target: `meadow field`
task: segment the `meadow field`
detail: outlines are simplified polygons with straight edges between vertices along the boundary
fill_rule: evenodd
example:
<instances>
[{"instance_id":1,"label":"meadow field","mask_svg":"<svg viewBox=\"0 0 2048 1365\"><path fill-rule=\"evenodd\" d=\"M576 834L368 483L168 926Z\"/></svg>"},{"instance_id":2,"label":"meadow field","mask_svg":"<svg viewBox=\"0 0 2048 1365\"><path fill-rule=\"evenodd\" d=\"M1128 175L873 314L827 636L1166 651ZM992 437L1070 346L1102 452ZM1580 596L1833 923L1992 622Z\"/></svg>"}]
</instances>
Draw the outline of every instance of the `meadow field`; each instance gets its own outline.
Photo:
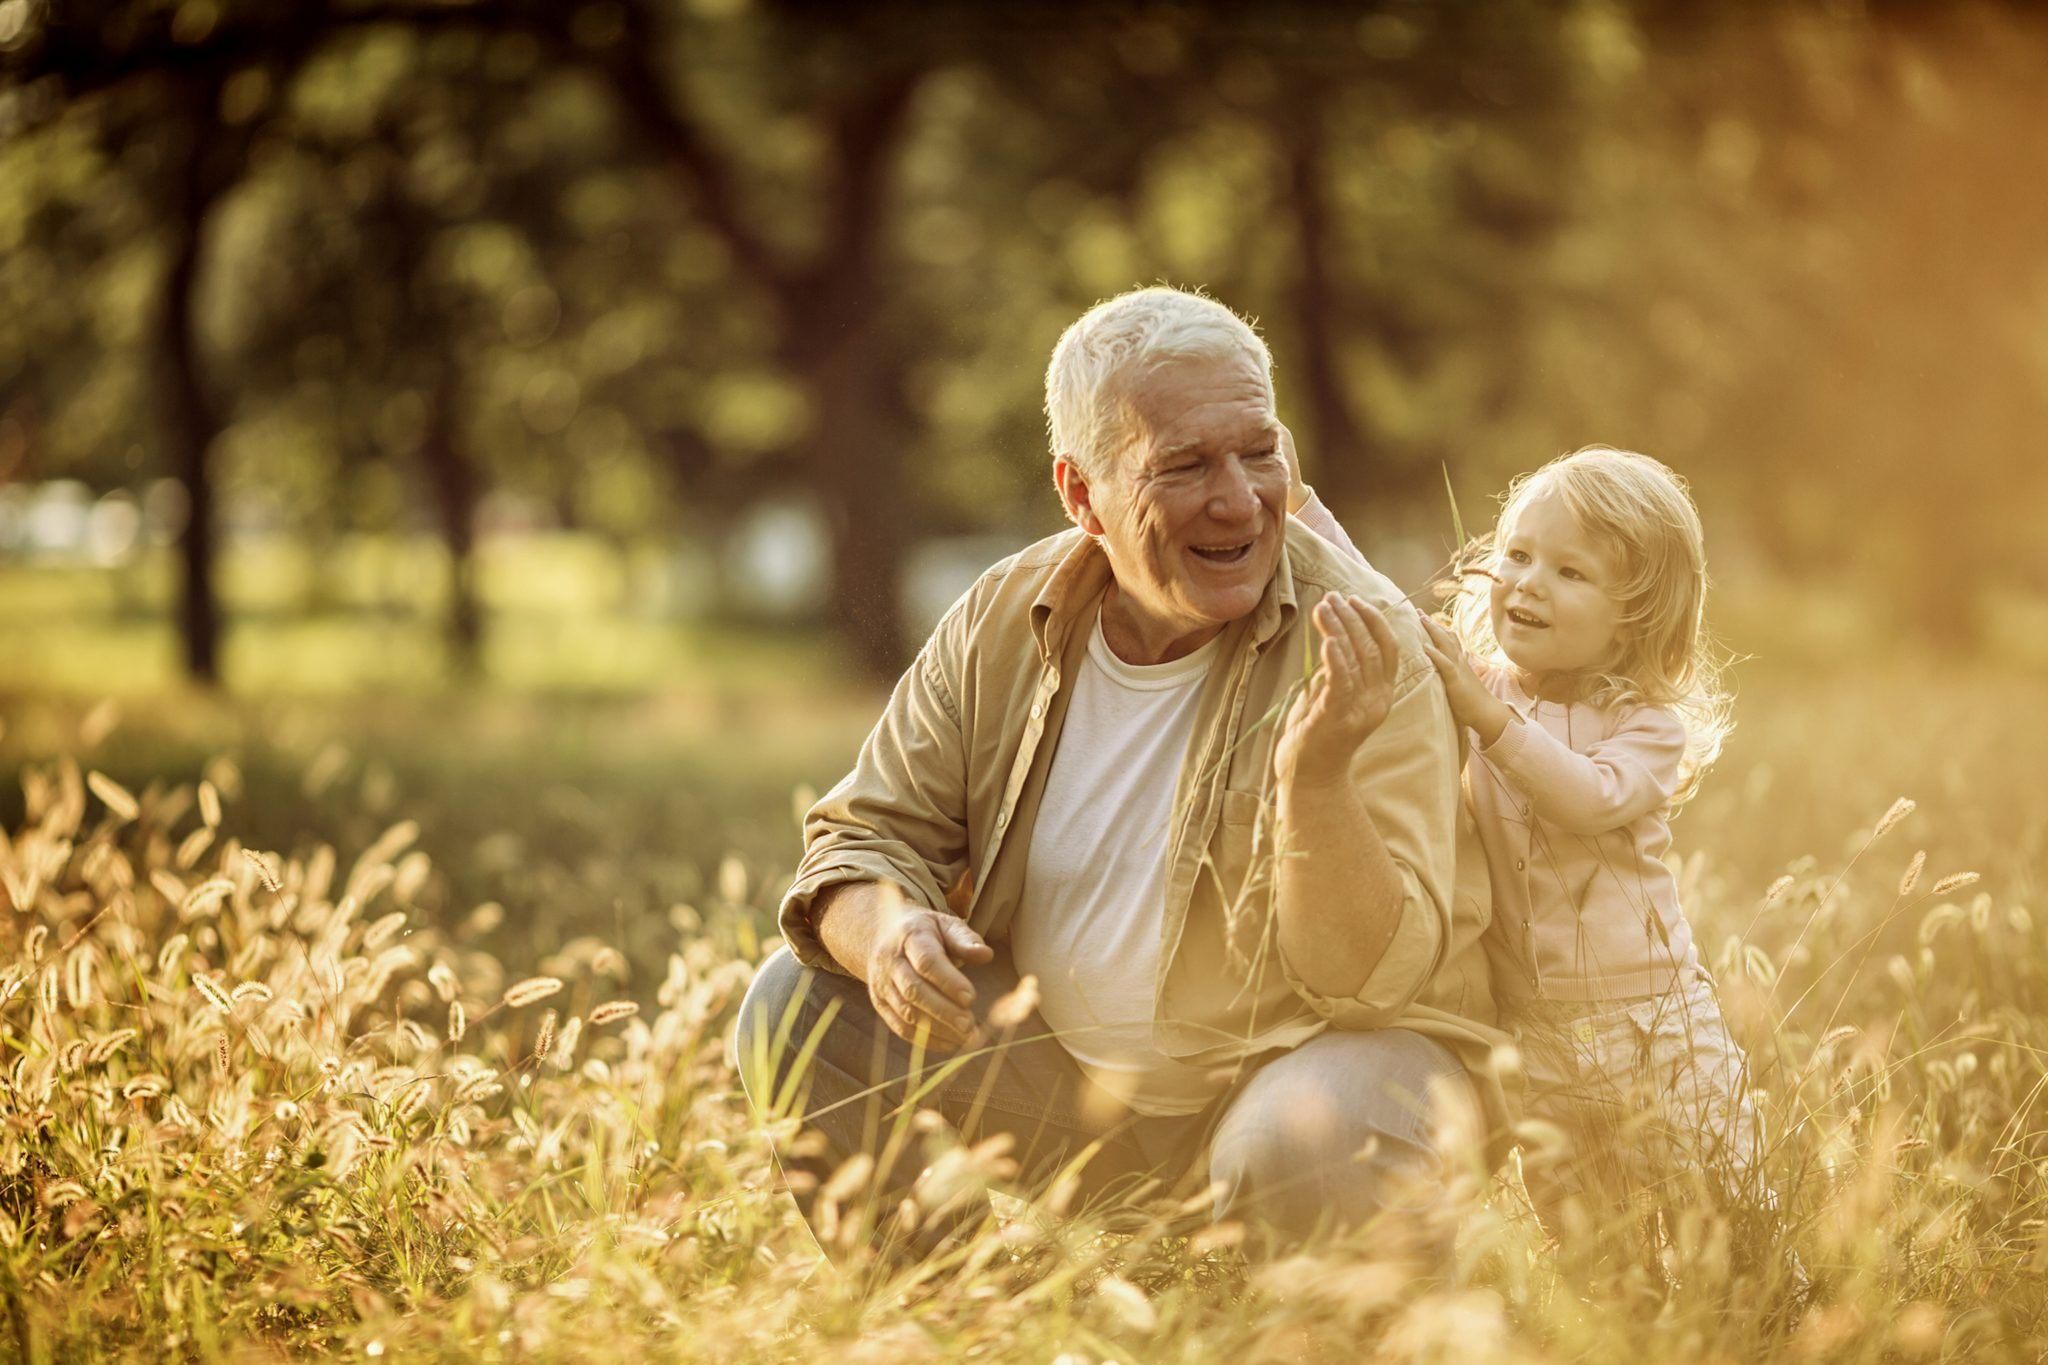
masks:
<instances>
[{"instance_id":1,"label":"meadow field","mask_svg":"<svg viewBox=\"0 0 2048 1365\"><path fill-rule=\"evenodd\" d=\"M582 688L275 690L236 698L10 677L0 701L0 1043L0 1357L243 1360L303 1355L463 1360L709 1359L1308 1360L2032 1360L2048 1349L2048 998L2039 889L2048 866L2048 681L2030 664L1768 651L1738 669L1740 729L1703 793L1675 824L1689 909L1757 1075L1778 1212L1731 1222L1674 1187L1631 1222L1561 1248L1545 1244L1511 1172L1461 1179L1459 1255L1442 1279L1413 1277L1370 1231L1272 1263L1248 1262L1229 1227L1191 1236L1170 1206L1058 1218L1020 1202L964 1249L912 1273L867 1260L858 1171L834 1183L853 1270L832 1270L774 1185L765 1130L740 1097L726 1035L754 965L773 945L772 907L798 853L796 808L843 769L879 701L801 639L703 636L665 688L640 696ZM1004 1179L1000 1152L957 1150L940 1162L952 1186Z\"/></svg>"}]
</instances>

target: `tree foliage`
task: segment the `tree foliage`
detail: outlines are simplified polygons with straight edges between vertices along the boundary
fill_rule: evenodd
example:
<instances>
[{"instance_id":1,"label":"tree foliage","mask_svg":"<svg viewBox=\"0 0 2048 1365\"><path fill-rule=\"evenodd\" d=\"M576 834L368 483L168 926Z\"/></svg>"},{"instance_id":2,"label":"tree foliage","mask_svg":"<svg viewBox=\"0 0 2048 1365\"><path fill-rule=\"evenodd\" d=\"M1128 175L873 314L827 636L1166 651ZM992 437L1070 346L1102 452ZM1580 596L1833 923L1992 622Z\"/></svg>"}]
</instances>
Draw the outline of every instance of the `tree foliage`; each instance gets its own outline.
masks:
<instances>
[{"instance_id":1,"label":"tree foliage","mask_svg":"<svg viewBox=\"0 0 2048 1365\"><path fill-rule=\"evenodd\" d=\"M0 2L0 413L17 474L75 474L102 488L170 472L193 489L184 619L193 669L214 667L211 511L223 486L316 538L348 524L436 526L462 574L486 493L509 489L614 536L718 535L754 499L804 492L832 519L831 618L873 672L891 672L907 645L897 589L906 545L930 531L1049 526L1037 382L1058 330L1093 299L1156 278L1201 285L1262 320L1279 360L1282 404L1321 488L1375 533L1440 519L1442 466L1472 495L1562 449L1598 439L1647 447L1694 477L1716 527L1796 568L1867 557L1908 619L1947 638L1968 638L1973 594L2004 570L2041 575L2021 509L2047 489L2030 449L2047 397L2039 177L2048 32L2025 10L1984 5L1933 12L1798 5L1738 11L1625 3L1227 7L713 5L663 1L260 4L247 0ZM483 623L459 591L453 630L472 649Z\"/></svg>"}]
</instances>

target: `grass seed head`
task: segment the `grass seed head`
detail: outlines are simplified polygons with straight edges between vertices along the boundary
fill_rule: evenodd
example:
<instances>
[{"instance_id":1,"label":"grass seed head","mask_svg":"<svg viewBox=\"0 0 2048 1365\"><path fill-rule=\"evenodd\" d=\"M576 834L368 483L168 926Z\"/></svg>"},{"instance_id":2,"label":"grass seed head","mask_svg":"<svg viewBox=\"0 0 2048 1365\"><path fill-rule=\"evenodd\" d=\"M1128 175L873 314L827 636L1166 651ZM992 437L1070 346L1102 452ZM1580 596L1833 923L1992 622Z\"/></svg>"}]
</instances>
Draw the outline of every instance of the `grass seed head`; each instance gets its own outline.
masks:
<instances>
[{"instance_id":1,"label":"grass seed head","mask_svg":"<svg viewBox=\"0 0 2048 1365\"><path fill-rule=\"evenodd\" d=\"M1013 1029L1027 1021L1037 1008L1039 1000L1039 987L1036 975L1026 973L1015 987L993 1003L989 1010L988 1022L999 1031Z\"/></svg>"},{"instance_id":2,"label":"grass seed head","mask_svg":"<svg viewBox=\"0 0 2048 1365\"><path fill-rule=\"evenodd\" d=\"M506 990L502 1001L506 1007L520 1008L550 997L563 989L563 983L559 978L548 976L538 976L521 980Z\"/></svg>"},{"instance_id":3,"label":"grass seed head","mask_svg":"<svg viewBox=\"0 0 2048 1365\"><path fill-rule=\"evenodd\" d=\"M628 1000L615 1000L598 1005L589 1012L588 1021L591 1026L598 1027L631 1017L639 1012L639 1006L636 1002Z\"/></svg>"},{"instance_id":4,"label":"grass seed head","mask_svg":"<svg viewBox=\"0 0 2048 1365\"><path fill-rule=\"evenodd\" d=\"M210 977L204 974L197 974L192 979L192 983L210 1006L224 1014L230 1013L233 1007L230 996Z\"/></svg>"},{"instance_id":5,"label":"grass seed head","mask_svg":"<svg viewBox=\"0 0 2048 1365\"><path fill-rule=\"evenodd\" d=\"M190 921L214 914L222 904L235 890L235 882L223 876L208 880L191 889L179 902L178 915L181 920Z\"/></svg>"},{"instance_id":6,"label":"grass seed head","mask_svg":"<svg viewBox=\"0 0 2048 1365\"><path fill-rule=\"evenodd\" d=\"M452 969L442 962L436 962L428 969L427 978L436 995L445 1003L455 1000L459 992L459 981Z\"/></svg>"},{"instance_id":7,"label":"grass seed head","mask_svg":"<svg viewBox=\"0 0 2048 1365\"><path fill-rule=\"evenodd\" d=\"M1944 895L1973 884L1980 880L1980 874L1974 871L1964 871L1950 874L1941 878L1934 883L1931 889L1931 894Z\"/></svg>"},{"instance_id":8,"label":"grass seed head","mask_svg":"<svg viewBox=\"0 0 2048 1365\"><path fill-rule=\"evenodd\" d=\"M1899 884L1898 893L1902 897L1911 894L1924 868L1926 860L1926 850L1918 850L1914 855L1902 876Z\"/></svg>"},{"instance_id":9,"label":"grass seed head","mask_svg":"<svg viewBox=\"0 0 2048 1365\"><path fill-rule=\"evenodd\" d=\"M197 790L197 800L203 823L209 829L217 828L222 823L222 811L219 791L211 781L202 779Z\"/></svg>"},{"instance_id":10,"label":"grass seed head","mask_svg":"<svg viewBox=\"0 0 2048 1365\"><path fill-rule=\"evenodd\" d=\"M212 827L202 827L195 830L182 841L177 850L173 860L180 870L191 870L212 845L217 833Z\"/></svg>"},{"instance_id":11,"label":"grass seed head","mask_svg":"<svg viewBox=\"0 0 2048 1365\"><path fill-rule=\"evenodd\" d=\"M1871 836L1873 842L1880 838L1915 809L1917 803L1910 798L1899 797L1891 806L1878 822Z\"/></svg>"},{"instance_id":12,"label":"grass seed head","mask_svg":"<svg viewBox=\"0 0 2048 1365\"><path fill-rule=\"evenodd\" d=\"M75 1012L88 1008L93 1001L96 976L94 959L89 944L73 951L66 960L65 993L68 1005Z\"/></svg>"},{"instance_id":13,"label":"grass seed head","mask_svg":"<svg viewBox=\"0 0 2048 1365\"><path fill-rule=\"evenodd\" d=\"M157 955L156 962L158 974L162 976L169 976L183 960L183 956L189 941L189 935L183 931L173 935L164 942Z\"/></svg>"},{"instance_id":14,"label":"grass seed head","mask_svg":"<svg viewBox=\"0 0 2048 1365\"><path fill-rule=\"evenodd\" d=\"M252 868L265 887L274 895L281 895L283 889L278 876L271 864L271 856L245 848L240 851L248 865Z\"/></svg>"},{"instance_id":15,"label":"grass seed head","mask_svg":"<svg viewBox=\"0 0 2048 1365\"><path fill-rule=\"evenodd\" d=\"M127 789L96 769L87 776L86 785L122 822L131 822L139 818L140 808L135 798Z\"/></svg>"},{"instance_id":16,"label":"grass seed head","mask_svg":"<svg viewBox=\"0 0 2048 1365\"><path fill-rule=\"evenodd\" d=\"M362 951L369 953L377 952L392 940L404 926L408 917L405 911L393 911L380 918L365 931L362 942Z\"/></svg>"}]
</instances>

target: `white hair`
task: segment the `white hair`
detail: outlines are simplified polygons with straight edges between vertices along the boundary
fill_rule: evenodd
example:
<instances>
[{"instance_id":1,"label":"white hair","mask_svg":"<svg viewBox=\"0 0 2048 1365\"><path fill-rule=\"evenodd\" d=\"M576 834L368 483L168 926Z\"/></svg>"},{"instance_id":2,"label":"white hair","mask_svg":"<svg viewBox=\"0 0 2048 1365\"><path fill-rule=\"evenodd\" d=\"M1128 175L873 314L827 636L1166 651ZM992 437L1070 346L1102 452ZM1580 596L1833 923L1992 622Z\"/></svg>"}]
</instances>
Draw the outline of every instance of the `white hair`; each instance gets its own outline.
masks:
<instances>
[{"instance_id":1,"label":"white hair","mask_svg":"<svg viewBox=\"0 0 2048 1365\"><path fill-rule=\"evenodd\" d=\"M1103 472L1130 435L1123 380L1128 371L1145 371L1171 359L1243 358L1255 364L1271 395L1272 363L1270 352L1251 324L1223 304L1199 294L1165 285L1130 291L1099 303L1068 327L1056 345L1047 369L1045 402L1050 447L1055 458L1065 457L1091 478Z\"/></svg>"}]
</instances>

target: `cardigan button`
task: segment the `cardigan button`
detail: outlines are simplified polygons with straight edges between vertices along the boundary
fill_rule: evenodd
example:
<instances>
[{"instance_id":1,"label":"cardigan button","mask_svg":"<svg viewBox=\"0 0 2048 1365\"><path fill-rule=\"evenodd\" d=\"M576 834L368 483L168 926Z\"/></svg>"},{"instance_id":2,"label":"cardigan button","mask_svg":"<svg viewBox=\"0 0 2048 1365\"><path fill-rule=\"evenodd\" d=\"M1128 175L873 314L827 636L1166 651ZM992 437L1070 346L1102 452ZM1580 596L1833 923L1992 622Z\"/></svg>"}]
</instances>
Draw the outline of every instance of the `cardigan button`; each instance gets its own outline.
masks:
<instances>
[{"instance_id":1,"label":"cardigan button","mask_svg":"<svg viewBox=\"0 0 2048 1365\"><path fill-rule=\"evenodd\" d=\"M1517 859L1515 863L1515 867L1517 871L1522 871L1526 869L1526 860L1522 859Z\"/></svg>"}]
</instances>

